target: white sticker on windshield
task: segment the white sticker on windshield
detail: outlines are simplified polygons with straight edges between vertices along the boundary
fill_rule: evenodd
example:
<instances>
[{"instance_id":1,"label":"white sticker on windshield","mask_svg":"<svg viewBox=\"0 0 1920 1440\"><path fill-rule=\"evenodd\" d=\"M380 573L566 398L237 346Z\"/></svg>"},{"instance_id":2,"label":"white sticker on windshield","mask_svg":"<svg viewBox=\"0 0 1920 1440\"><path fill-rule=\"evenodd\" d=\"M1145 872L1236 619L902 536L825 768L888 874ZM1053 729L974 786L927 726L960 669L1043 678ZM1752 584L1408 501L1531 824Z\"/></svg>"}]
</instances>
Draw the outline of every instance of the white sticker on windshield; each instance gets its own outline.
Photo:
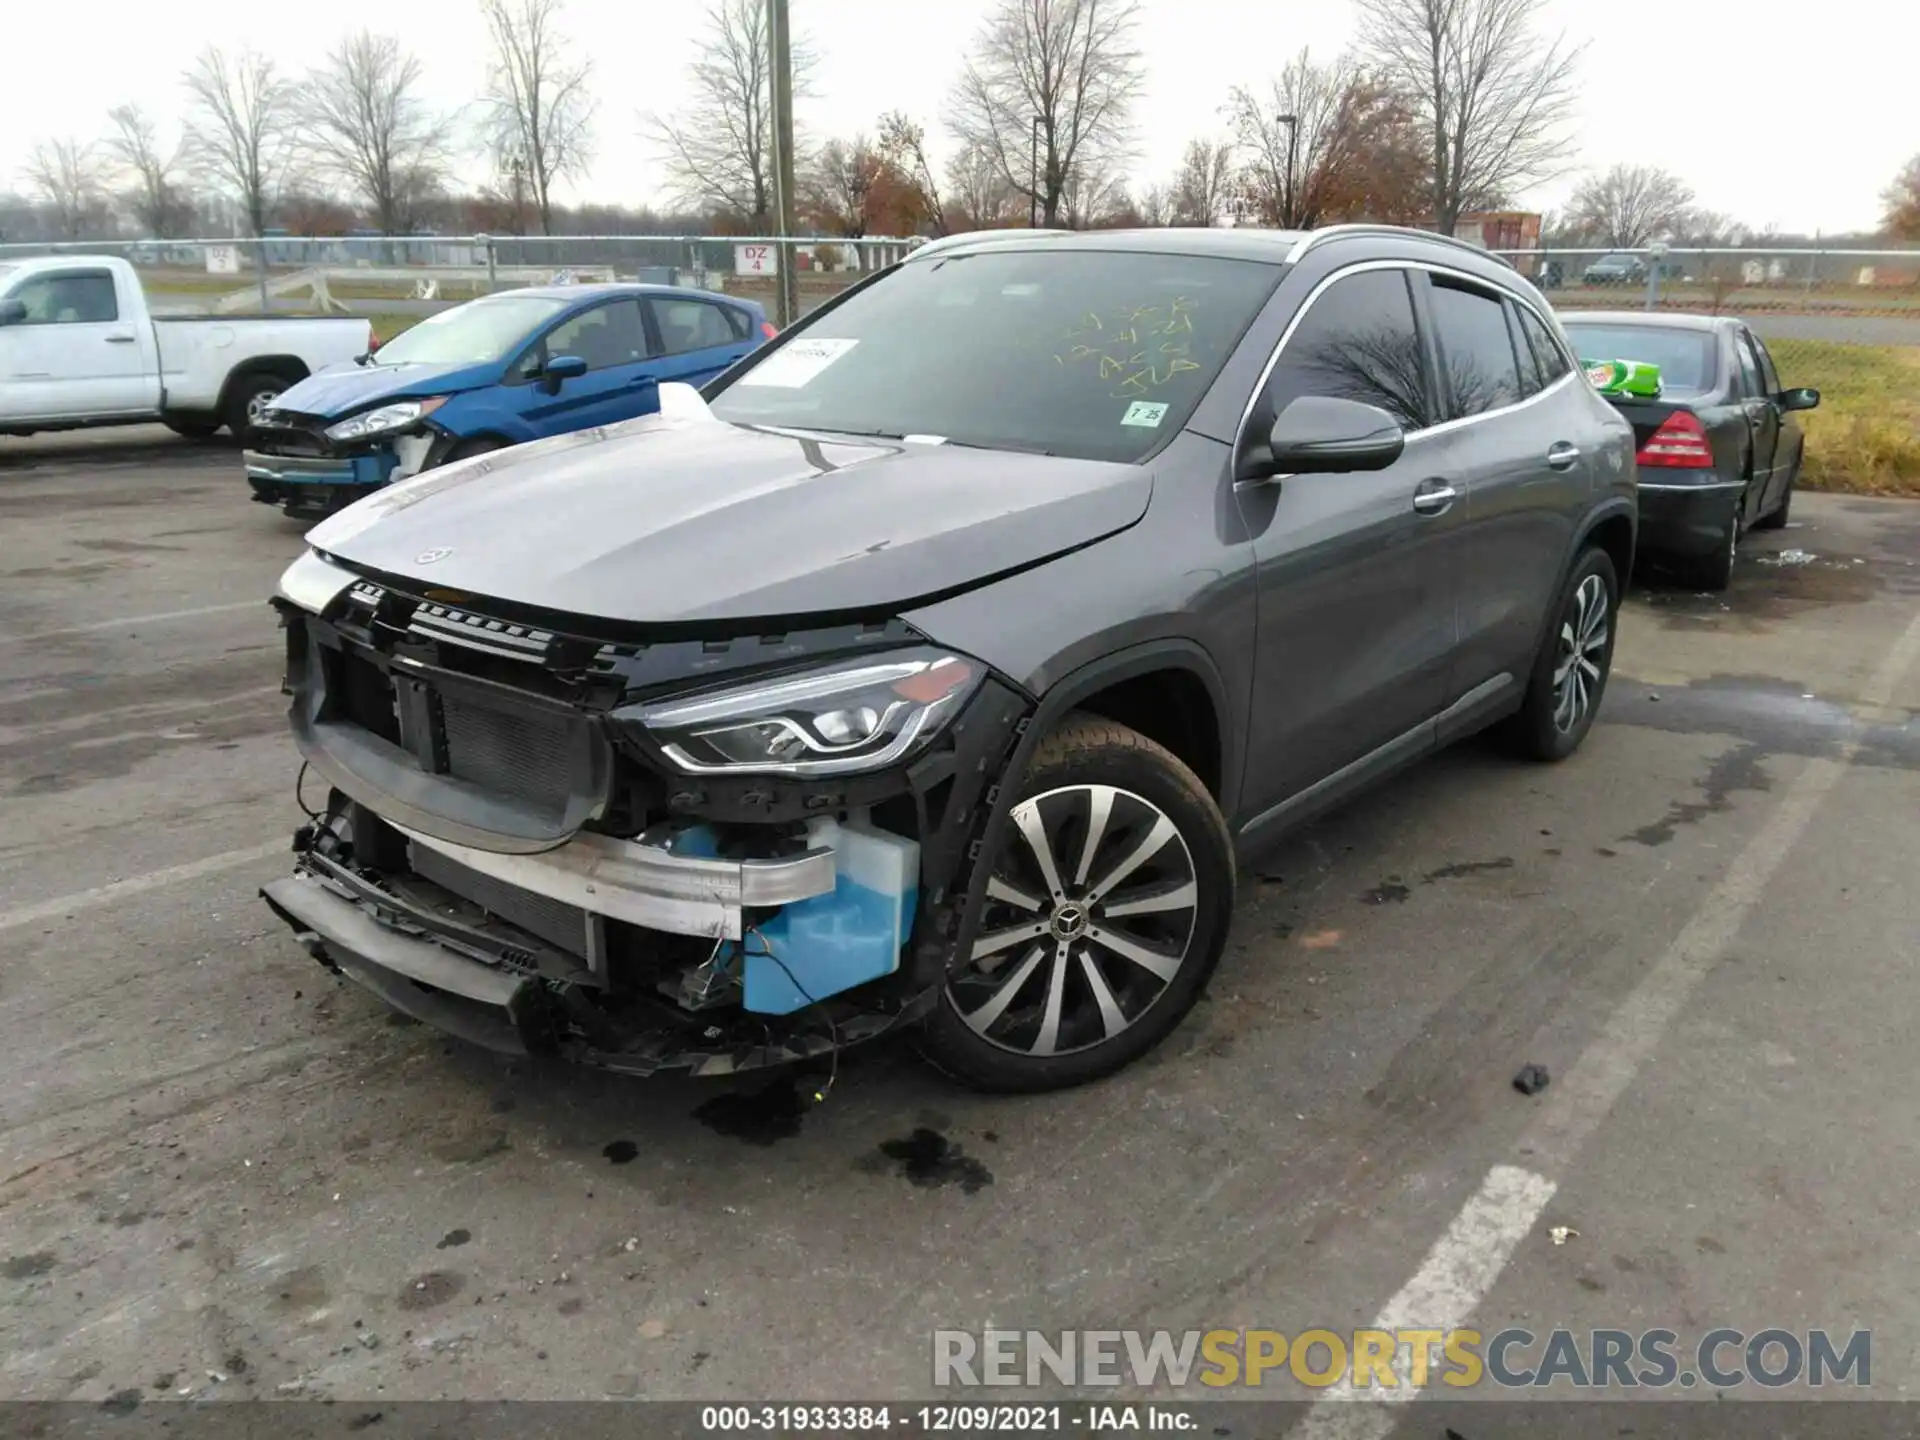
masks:
<instances>
[{"instance_id":1,"label":"white sticker on windshield","mask_svg":"<svg viewBox=\"0 0 1920 1440\"><path fill-rule=\"evenodd\" d=\"M1159 403L1136 401L1129 405L1121 421L1123 425L1155 428L1160 425L1169 407L1167 403Z\"/></svg>"},{"instance_id":2,"label":"white sticker on windshield","mask_svg":"<svg viewBox=\"0 0 1920 1440\"><path fill-rule=\"evenodd\" d=\"M830 338L804 338L790 341L742 376L737 383L744 386L763 386L783 388L801 388L856 346L857 340Z\"/></svg>"}]
</instances>

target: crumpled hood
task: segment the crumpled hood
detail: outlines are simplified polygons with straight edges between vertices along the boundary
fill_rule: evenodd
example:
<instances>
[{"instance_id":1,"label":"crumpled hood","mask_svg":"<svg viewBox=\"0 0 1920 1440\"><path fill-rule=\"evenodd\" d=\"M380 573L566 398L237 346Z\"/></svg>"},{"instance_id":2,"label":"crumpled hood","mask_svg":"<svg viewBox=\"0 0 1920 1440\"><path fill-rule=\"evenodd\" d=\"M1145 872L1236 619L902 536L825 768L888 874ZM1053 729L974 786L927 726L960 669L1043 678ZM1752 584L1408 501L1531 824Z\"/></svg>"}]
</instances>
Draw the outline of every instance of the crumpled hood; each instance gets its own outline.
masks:
<instances>
[{"instance_id":1,"label":"crumpled hood","mask_svg":"<svg viewBox=\"0 0 1920 1440\"><path fill-rule=\"evenodd\" d=\"M916 444L833 442L739 427L713 419L694 398L696 413L655 415L519 446L439 469L370 495L308 532L310 545L355 567L412 580L424 586L635 624L684 624L808 615L893 612L1099 540L1135 523L1146 512L1153 481L1142 466Z\"/></svg>"},{"instance_id":2,"label":"crumpled hood","mask_svg":"<svg viewBox=\"0 0 1920 1440\"><path fill-rule=\"evenodd\" d=\"M382 402L454 393L496 381L498 367L462 364L346 365L319 371L287 389L275 400L275 408L334 421Z\"/></svg>"}]
</instances>

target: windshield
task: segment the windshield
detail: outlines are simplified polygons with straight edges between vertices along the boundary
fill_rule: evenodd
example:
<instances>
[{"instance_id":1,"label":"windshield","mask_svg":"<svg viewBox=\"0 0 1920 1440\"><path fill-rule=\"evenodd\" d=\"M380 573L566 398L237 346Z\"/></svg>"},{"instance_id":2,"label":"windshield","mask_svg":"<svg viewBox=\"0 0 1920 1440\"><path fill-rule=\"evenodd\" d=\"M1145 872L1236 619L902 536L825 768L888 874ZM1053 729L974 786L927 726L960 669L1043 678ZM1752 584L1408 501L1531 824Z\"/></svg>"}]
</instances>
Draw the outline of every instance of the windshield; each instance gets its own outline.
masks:
<instances>
[{"instance_id":1,"label":"windshield","mask_svg":"<svg viewBox=\"0 0 1920 1440\"><path fill-rule=\"evenodd\" d=\"M1184 423L1273 287L1281 272L1268 264L1211 257L1050 249L965 255L911 262L799 331L710 401L715 416L732 422L885 436L941 438L954 443L1117 461L1137 461Z\"/></svg>"},{"instance_id":2,"label":"windshield","mask_svg":"<svg viewBox=\"0 0 1920 1440\"><path fill-rule=\"evenodd\" d=\"M533 296L505 296L480 299L428 316L381 347L374 359L381 365L420 364L478 364L501 360L530 337L534 330L565 307L567 301Z\"/></svg>"},{"instance_id":3,"label":"windshield","mask_svg":"<svg viewBox=\"0 0 1920 1440\"><path fill-rule=\"evenodd\" d=\"M1562 322L1582 362L1619 359L1659 365L1664 395L1707 393L1715 383L1713 335L1709 332L1664 327Z\"/></svg>"}]
</instances>

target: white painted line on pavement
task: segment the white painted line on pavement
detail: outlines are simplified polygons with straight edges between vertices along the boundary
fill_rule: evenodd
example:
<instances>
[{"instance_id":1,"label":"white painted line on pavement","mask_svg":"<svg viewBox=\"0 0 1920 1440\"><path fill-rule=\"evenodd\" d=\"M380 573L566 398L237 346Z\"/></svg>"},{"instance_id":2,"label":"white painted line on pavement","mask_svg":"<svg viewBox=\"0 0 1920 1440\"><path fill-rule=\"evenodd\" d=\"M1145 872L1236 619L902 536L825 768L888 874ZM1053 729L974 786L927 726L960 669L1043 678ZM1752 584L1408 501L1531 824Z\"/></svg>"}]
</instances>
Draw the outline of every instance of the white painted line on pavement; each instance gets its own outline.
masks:
<instances>
[{"instance_id":1,"label":"white painted line on pavement","mask_svg":"<svg viewBox=\"0 0 1920 1440\"><path fill-rule=\"evenodd\" d=\"M19 643L68 635L90 633L137 625L158 623L255 608L268 611L268 601L263 597L246 601L225 603L143 615L122 617L79 625L13 636L0 636L0 643Z\"/></svg>"},{"instance_id":2,"label":"white painted line on pavement","mask_svg":"<svg viewBox=\"0 0 1920 1440\"><path fill-rule=\"evenodd\" d=\"M97 907L137 894L210 875L277 854L290 853L290 838L284 838L268 843L222 853L85 890L0 912L0 930L71 915L75 911Z\"/></svg>"},{"instance_id":3,"label":"white painted line on pavement","mask_svg":"<svg viewBox=\"0 0 1920 1440\"><path fill-rule=\"evenodd\" d=\"M1566 1077L1550 1089L1536 1118L1516 1143L1516 1163L1495 1165L1411 1278L1384 1307L1372 1328L1389 1331L1458 1328L1471 1317L1552 1198L1581 1148L1637 1074L1689 997L1722 957L1823 802L1846 772L1861 747L1849 740L1835 756L1810 759L1772 812L1661 957L1621 1003ZM1393 1407L1429 1393L1405 1384L1356 1391L1346 1377L1323 1391L1288 1440L1386 1440L1399 1420ZM1910 669L1920 660L1920 619L1918 614L1885 656L1861 692L1857 708L1876 709L1888 705ZM1404 1346L1394 1373L1409 1374Z\"/></svg>"}]
</instances>

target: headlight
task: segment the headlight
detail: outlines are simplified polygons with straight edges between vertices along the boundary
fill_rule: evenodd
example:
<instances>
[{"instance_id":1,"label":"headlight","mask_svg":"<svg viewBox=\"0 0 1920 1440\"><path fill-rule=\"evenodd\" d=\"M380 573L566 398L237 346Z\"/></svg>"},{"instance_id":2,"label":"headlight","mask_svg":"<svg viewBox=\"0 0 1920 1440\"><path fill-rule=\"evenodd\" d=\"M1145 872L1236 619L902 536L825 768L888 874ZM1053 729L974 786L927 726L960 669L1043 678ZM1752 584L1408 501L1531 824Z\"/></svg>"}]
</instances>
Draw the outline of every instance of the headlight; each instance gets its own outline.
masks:
<instances>
[{"instance_id":1,"label":"headlight","mask_svg":"<svg viewBox=\"0 0 1920 1440\"><path fill-rule=\"evenodd\" d=\"M866 659L698 696L635 706L616 712L616 719L642 726L660 745L673 764L690 773L761 773L811 777L874 770L896 763L930 742L976 689L985 672L977 663L939 651L922 649Z\"/></svg>"},{"instance_id":2,"label":"headlight","mask_svg":"<svg viewBox=\"0 0 1920 1440\"><path fill-rule=\"evenodd\" d=\"M331 603L355 581L356 577L353 573L332 564L310 548L294 561L283 574L278 585L279 596L316 615L324 614Z\"/></svg>"},{"instance_id":3,"label":"headlight","mask_svg":"<svg viewBox=\"0 0 1920 1440\"><path fill-rule=\"evenodd\" d=\"M432 413L445 403L446 397L431 397L423 399L403 401L381 406L333 424L324 431L329 438L339 441L357 440L388 431L405 428Z\"/></svg>"}]
</instances>

